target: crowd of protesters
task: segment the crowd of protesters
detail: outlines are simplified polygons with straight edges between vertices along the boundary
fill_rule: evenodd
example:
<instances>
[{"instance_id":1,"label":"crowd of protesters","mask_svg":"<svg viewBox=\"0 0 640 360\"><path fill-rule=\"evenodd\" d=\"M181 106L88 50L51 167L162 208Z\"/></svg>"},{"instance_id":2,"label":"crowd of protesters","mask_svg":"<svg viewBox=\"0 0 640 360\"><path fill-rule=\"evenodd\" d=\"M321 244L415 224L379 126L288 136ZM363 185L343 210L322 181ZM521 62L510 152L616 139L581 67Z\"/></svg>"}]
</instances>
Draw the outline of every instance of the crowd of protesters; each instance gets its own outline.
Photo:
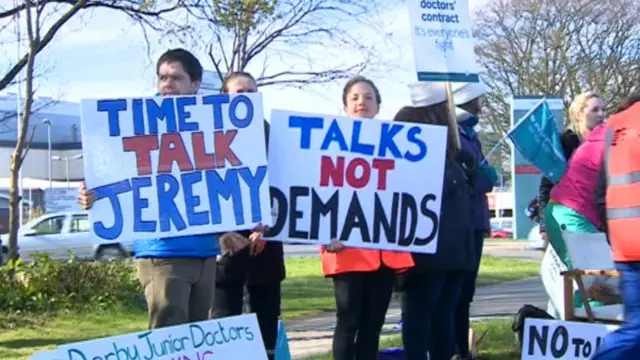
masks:
<instances>
[{"instance_id":1,"label":"crowd of protesters","mask_svg":"<svg viewBox=\"0 0 640 360\"><path fill-rule=\"evenodd\" d=\"M456 113L451 113L445 87L439 83L417 83L410 86L410 105L399 109L393 121L445 126L449 128L445 165L437 252L428 254L346 248L342 239L334 239L320 250L324 275L332 279L337 310L333 344L333 358L337 360L371 360L377 358L380 334L394 289L402 294L402 337L406 360L429 360L473 359L469 344L469 309L474 296L484 239L490 231L487 195L497 182L496 171L486 162L476 130L482 111L486 89L481 83L453 84L452 95ZM256 314L269 360L274 359L281 302L281 282L286 278L282 242L262 240L266 227L260 226L248 231L140 240L134 242L135 265L147 300L150 329L242 314L245 289L249 297L250 311ZM617 173L612 173L605 154L619 144L627 144L624 151L640 151L623 140L624 129L632 129L636 137L640 130L629 118L640 115L640 105L632 103L615 115L618 126L612 134L605 121L604 103L595 93L586 93L576 98L570 112L571 127L562 134L563 149L569 162L567 173L556 185L545 179L540 187L538 215L546 238L565 262L569 262L560 231L565 230L583 232L603 231L613 224L616 231L609 234L623 278L623 288L627 316L634 316L630 326L619 332L596 359L623 358L624 349L638 349L640 296L636 296L640 288L640 246L634 244L626 233L632 226L620 220L639 219L640 214L615 210L625 209L624 205L640 196L623 199L616 186L636 186L640 177L624 176L640 171L640 165L630 170L640 156L627 156L615 163ZM197 94L202 80L203 68L195 56L182 48L164 52L156 64L158 94L164 96ZM356 76L345 84L341 98L346 116L374 121L382 103L380 91L371 80ZM258 91L258 85L251 73L235 72L227 75L222 91L231 94ZM79 191L79 201L86 210L96 201L94 192L82 185ZM269 124L265 121L265 137L269 139Z\"/></svg>"}]
</instances>

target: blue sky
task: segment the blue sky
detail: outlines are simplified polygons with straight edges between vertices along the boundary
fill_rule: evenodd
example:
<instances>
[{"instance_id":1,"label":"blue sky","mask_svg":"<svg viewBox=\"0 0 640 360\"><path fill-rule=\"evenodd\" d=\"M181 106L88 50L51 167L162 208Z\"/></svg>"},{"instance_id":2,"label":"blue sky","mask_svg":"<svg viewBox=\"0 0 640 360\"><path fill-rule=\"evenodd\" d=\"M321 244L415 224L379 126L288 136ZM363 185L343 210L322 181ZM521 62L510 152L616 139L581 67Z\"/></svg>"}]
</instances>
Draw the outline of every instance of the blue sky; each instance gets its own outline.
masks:
<instances>
[{"instance_id":1,"label":"blue sky","mask_svg":"<svg viewBox=\"0 0 640 360\"><path fill-rule=\"evenodd\" d=\"M171 45L152 39L157 45L153 47L150 60L140 29L132 25L126 17L110 11L97 10L75 18L60 32L46 50L38 57L39 69L45 74L37 80L37 96L47 96L69 101L78 101L84 98L99 98L150 95L155 91L154 59ZM393 66L383 76L379 73L371 76L381 90L383 103L379 118L390 119L399 108L409 103L409 94L407 84L416 80L406 7L402 4L388 11L383 17L387 19L384 25L385 33L391 35L390 41L380 48ZM265 114L268 118L271 108L331 114L342 114L341 91L345 79L328 85L311 87L303 90L291 88L263 87ZM0 45L0 65L16 59L16 45ZM274 70L292 65L273 58L269 64ZM198 54L205 68L212 70L209 59L204 53ZM469 0L472 11L487 0ZM318 62L337 61L330 58L319 58ZM344 57L348 58L354 54L344 53ZM254 67L249 71L259 72ZM8 90L15 92L16 88Z\"/></svg>"}]
</instances>

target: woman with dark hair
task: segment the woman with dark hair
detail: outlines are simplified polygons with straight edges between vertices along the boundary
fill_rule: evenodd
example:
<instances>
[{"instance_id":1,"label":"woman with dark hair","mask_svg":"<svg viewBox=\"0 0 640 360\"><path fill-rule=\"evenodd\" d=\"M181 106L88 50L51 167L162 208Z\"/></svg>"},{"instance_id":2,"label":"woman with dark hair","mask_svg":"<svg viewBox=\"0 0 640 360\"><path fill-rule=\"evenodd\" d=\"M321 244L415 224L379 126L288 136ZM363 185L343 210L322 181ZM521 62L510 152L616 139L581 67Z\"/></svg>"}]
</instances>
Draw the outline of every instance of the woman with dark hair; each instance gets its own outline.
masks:
<instances>
[{"instance_id":1,"label":"woman with dark hair","mask_svg":"<svg viewBox=\"0 0 640 360\"><path fill-rule=\"evenodd\" d=\"M333 360L368 360L377 359L380 334L392 294L396 272L409 268L414 265L410 253L353 248L347 248L338 239L332 239L331 243L320 250L324 275L333 279L337 311L336 314L337 320L333 338ZM355 77L345 84L342 97L345 111L349 117L363 119L372 119L377 115L381 102L380 93L373 82L363 77Z\"/></svg>"},{"instance_id":2,"label":"woman with dark hair","mask_svg":"<svg viewBox=\"0 0 640 360\"><path fill-rule=\"evenodd\" d=\"M411 95L413 107L404 107L394 116L394 121L445 126L449 127L440 217L439 221L437 251L433 254L412 254L415 266L400 276L400 287L404 292L402 307L402 334L406 360L450 360L455 353L454 342L454 314L459 298L465 274L474 268L474 227L472 214L471 193L475 176L476 166L473 156L465 151L457 149L455 137L457 133L450 125L445 87L440 84L419 83L411 86Z\"/></svg>"},{"instance_id":3,"label":"woman with dark hair","mask_svg":"<svg viewBox=\"0 0 640 360\"><path fill-rule=\"evenodd\" d=\"M262 239L262 228L254 231L248 231L228 233L222 236L221 241L223 250L228 249L219 259L217 265L216 287L214 305L212 316L218 318L240 315L242 313L244 289L245 285L248 292L251 311L256 314L267 353L270 360L274 359L275 348L278 331L278 323L281 307L281 283L285 278L285 268L283 250L283 243L276 241L266 241ZM251 74L244 72L232 72L225 78L222 89L224 93L232 94L257 92L257 83ZM268 145L269 123L265 121L265 137Z\"/></svg>"}]
</instances>

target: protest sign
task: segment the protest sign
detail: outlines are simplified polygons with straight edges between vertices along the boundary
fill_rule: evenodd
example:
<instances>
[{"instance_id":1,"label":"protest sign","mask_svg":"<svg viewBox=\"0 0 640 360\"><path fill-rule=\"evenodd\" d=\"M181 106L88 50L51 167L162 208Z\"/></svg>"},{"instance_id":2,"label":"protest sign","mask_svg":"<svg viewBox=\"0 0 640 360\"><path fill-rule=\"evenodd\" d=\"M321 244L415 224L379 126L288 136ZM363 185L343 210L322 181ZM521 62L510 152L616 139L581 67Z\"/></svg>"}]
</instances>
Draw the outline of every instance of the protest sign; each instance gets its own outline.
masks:
<instances>
[{"instance_id":1,"label":"protest sign","mask_svg":"<svg viewBox=\"0 0 640 360\"><path fill-rule=\"evenodd\" d=\"M418 81L478 82L478 66L475 59L474 44L471 28L468 0L407 0L415 64L417 72Z\"/></svg>"},{"instance_id":2,"label":"protest sign","mask_svg":"<svg viewBox=\"0 0 640 360\"><path fill-rule=\"evenodd\" d=\"M56 350L45 350L32 355L29 358L29 360L63 360L62 355Z\"/></svg>"},{"instance_id":3,"label":"protest sign","mask_svg":"<svg viewBox=\"0 0 640 360\"><path fill-rule=\"evenodd\" d=\"M593 323L570 322L553 320L534 319L530 318L525 320L525 324L522 355L522 360L561 359L590 359L596 352L607 333L615 330L619 326Z\"/></svg>"},{"instance_id":4,"label":"protest sign","mask_svg":"<svg viewBox=\"0 0 640 360\"><path fill-rule=\"evenodd\" d=\"M78 192L76 188L49 188L44 190L45 200L45 212L48 213L66 212L75 211L83 211L77 200Z\"/></svg>"},{"instance_id":5,"label":"protest sign","mask_svg":"<svg viewBox=\"0 0 640 360\"><path fill-rule=\"evenodd\" d=\"M268 237L275 240L313 244L327 244L332 239L341 239L346 246L354 247L434 253L437 247L437 234L443 183L447 128L442 126L424 125L299 113L275 110L271 114L271 134L269 144L269 171L272 201L277 213Z\"/></svg>"},{"instance_id":6,"label":"protest sign","mask_svg":"<svg viewBox=\"0 0 640 360\"><path fill-rule=\"evenodd\" d=\"M568 270L567 267L551 245L546 248L546 249L541 262L540 271L540 278L546 293L549 297L552 306L555 313L550 315L557 316L561 319L565 319L565 310L564 305L565 301L564 286L564 279L561 273ZM577 289L577 285L574 284L574 288Z\"/></svg>"},{"instance_id":7,"label":"protest sign","mask_svg":"<svg viewBox=\"0 0 640 360\"><path fill-rule=\"evenodd\" d=\"M55 351L40 353L34 355L33 359L42 360L108 360L112 359L127 360L203 360L226 359L244 359L267 360L267 356L255 314L238 316L181 325L92 340L58 346Z\"/></svg>"},{"instance_id":8,"label":"protest sign","mask_svg":"<svg viewBox=\"0 0 640 360\"><path fill-rule=\"evenodd\" d=\"M88 188L95 190L96 199L90 214L92 231L102 239L111 240L121 237L137 239L202 234L251 228L258 224L271 222L262 101L261 94L250 94L87 100L82 101L82 132L85 176Z\"/></svg>"}]
</instances>

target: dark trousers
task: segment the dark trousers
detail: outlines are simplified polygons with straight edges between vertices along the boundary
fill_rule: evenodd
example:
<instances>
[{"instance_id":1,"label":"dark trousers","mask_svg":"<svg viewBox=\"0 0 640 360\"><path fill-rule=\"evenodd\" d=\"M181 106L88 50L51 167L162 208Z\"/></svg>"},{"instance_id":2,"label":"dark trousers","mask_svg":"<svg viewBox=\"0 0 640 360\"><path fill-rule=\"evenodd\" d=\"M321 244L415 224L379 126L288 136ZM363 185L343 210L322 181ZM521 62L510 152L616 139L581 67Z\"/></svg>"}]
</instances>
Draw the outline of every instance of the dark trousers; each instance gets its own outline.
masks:
<instances>
[{"instance_id":1,"label":"dark trousers","mask_svg":"<svg viewBox=\"0 0 640 360\"><path fill-rule=\"evenodd\" d=\"M454 317L454 329L456 354L466 356L469 352L469 337L470 315L470 308L476 289L476 285L483 248L484 239L486 231L477 229L474 235L475 239L475 252L477 261L475 270L469 272L465 272L462 288Z\"/></svg>"},{"instance_id":2,"label":"dark trousers","mask_svg":"<svg viewBox=\"0 0 640 360\"><path fill-rule=\"evenodd\" d=\"M377 358L380 334L383 326L392 294L395 276L395 272L387 268L382 268L372 272L352 272L340 274L333 277L337 312L337 320L333 340L333 360L371 360Z\"/></svg>"},{"instance_id":3,"label":"dark trousers","mask_svg":"<svg viewBox=\"0 0 640 360\"><path fill-rule=\"evenodd\" d=\"M621 360L628 360L640 358L640 262L631 262L627 263L616 263L616 269L621 273L620 286L624 309L624 324L618 329L606 336L598 352L592 359L595 360L608 360L612 359Z\"/></svg>"},{"instance_id":4,"label":"dark trousers","mask_svg":"<svg viewBox=\"0 0 640 360\"><path fill-rule=\"evenodd\" d=\"M454 322L454 314L459 297L465 275L463 272L453 271L447 272L409 275L406 280L402 306L403 310L402 315L402 336L406 360L449 360L454 354L454 338L453 334Z\"/></svg>"},{"instance_id":5,"label":"dark trousers","mask_svg":"<svg viewBox=\"0 0 640 360\"><path fill-rule=\"evenodd\" d=\"M278 324L281 308L281 285L279 282L267 285L251 285L247 286L251 311L256 314L265 347L270 360L274 360L275 349L278 332ZM216 287L214 305L212 316L218 318L241 315L242 314L244 286L242 283L232 282L227 283L218 283Z\"/></svg>"}]
</instances>

